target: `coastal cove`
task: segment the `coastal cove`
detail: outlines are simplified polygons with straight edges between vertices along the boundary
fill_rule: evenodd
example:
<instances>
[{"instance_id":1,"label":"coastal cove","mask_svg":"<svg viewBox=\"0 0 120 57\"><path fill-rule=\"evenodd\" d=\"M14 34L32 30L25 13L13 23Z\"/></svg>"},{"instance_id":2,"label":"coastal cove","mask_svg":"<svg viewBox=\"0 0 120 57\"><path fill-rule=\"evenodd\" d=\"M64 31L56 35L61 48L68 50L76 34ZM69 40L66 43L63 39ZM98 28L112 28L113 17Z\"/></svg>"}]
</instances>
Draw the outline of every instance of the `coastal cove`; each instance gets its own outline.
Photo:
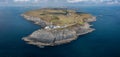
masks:
<instances>
[{"instance_id":1,"label":"coastal cove","mask_svg":"<svg viewBox=\"0 0 120 57\"><path fill-rule=\"evenodd\" d=\"M24 37L29 36L31 33L39 29L41 27L31 22L30 22L21 16L19 15L22 14L25 12L32 10L38 9L41 7L1 7L0 10L0 57L120 57L120 34L119 36L120 30L120 25L119 27L120 21L120 7L118 6L87 6L83 7L77 6L73 6L75 7L67 7L71 9L73 8L77 10L79 12L86 12L92 14L92 15L97 17L97 21L92 23L94 25L91 27L96 29L96 30L90 33L80 36L79 36L77 40L70 42L72 43L65 44L58 46L50 47L40 48L36 46L27 44L25 41L21 40L23 36Z\"/></svg>"}]
</instances>

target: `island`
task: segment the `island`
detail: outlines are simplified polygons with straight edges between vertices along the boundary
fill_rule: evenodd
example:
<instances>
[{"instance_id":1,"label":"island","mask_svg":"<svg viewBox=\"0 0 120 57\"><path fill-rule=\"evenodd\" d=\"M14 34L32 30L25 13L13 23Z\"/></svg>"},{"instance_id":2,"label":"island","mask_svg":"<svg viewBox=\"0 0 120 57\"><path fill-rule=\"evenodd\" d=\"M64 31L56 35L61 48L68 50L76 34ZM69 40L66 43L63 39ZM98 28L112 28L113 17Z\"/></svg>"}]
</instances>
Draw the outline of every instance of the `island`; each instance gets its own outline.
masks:
<instances>
[{"instance_id":1,"label":"island","mask_svg":"<svg viewBox=\"0 0 120 57\"><path fill-rule=\"evenodd\" d=\"M33 10L23 13L22 15L25 19L33 22L41 27L41 28L35 31L31 34L28 36L21 38L29 44L35 45L41 47L49 46L53 46L69 43L72 41L77 39L78 37L78 36L86 34L91 32L95 30L96 29L91 28L92 25L90 25L92 21L93 22L96 21L96 17L91 15L91 14L86 13L82 12L78 12L74 10L63 8L42 8L44 9Z\"/></svg>"}]
</instances>

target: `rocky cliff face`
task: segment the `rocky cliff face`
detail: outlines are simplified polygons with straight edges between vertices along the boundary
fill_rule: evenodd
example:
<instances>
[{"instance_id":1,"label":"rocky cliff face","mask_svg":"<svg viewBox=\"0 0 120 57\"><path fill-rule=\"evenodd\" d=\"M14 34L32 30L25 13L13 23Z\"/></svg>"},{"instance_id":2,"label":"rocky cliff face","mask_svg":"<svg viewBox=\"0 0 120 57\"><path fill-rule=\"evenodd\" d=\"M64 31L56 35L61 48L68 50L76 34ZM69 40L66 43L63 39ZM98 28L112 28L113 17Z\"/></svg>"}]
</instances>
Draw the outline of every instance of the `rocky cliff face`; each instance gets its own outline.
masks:
<instances>
[{"instance_id":1,"label":"rocky cliff face","mask_svg":"<svg viewBox=\"0 0 120 57\"><path fill-rule=\"evenodd\" d=\"M42 28L34 32L30 35L28 37L24 37L23 40L27 42L29 44L36 45L40 47L49 46L53 46L63 44L68 43L74 40L76 40L79 35L87 34L88 33L93 31L94 29L89 27L92 26L88 23L91 22L92 22L96 20L96 18L94 17L90 19L86 19L85 22L87 22L83 25L77 25L65 28L59 29L54 29L48 30L43 28L49 25L50 24L44 21L39 18L31 17L33 16L28 16L23 14L22 16L26 17L24 18L30 21L33 21L34 23L39 25L43 27Z\"/></svg>"}]
</instances>

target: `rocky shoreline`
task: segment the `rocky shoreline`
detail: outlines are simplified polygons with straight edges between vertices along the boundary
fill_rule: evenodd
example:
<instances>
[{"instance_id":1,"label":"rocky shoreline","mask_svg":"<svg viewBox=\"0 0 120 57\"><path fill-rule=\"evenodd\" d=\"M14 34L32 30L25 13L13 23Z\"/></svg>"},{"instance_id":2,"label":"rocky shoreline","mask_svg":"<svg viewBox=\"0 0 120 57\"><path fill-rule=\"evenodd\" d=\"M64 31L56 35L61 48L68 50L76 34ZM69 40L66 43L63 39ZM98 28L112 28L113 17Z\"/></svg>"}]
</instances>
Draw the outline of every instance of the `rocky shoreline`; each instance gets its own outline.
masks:
<instances>
[{"instance_id":1,"label":"rocky shoreline","mask_svg":"<svg viewBox=\"0 0 120 57\"><path fill-rule=\"evenodd\" d=\"M59 29L54 29L48 30L44 28L50 24L46 22L39 18L25 15L26 14L22 14L23 17L27 20L34 22L36 24L41 26L42 28L38 30L37 30L30 35L26 37L21 38L29 44L35 45L41 47L41 48L47 46L54 46L63 44L68 43L74 40L76 40L79 35L83 35L91 32L95 30L95 29L89 27L91 27L90 22L92 22L96 21L96 17L93 16L92 18L88 19L85 20L85 24L83 25L77 25L70 27Z\"/></svg>"}]
</instances>

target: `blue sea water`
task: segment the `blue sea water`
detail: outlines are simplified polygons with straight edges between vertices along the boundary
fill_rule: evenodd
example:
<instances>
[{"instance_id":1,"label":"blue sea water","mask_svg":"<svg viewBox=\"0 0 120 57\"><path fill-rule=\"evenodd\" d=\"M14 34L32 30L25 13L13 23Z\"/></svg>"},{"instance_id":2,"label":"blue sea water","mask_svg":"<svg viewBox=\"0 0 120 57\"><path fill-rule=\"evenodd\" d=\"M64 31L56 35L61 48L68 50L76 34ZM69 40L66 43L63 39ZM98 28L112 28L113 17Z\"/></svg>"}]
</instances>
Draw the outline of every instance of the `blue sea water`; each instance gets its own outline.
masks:
<instances>
[{"instance_id":1,"label":"blue sea water","mask_svg":"<svg viewBox=\"0 0 120 57\"><path fill-rule=\"evenodd\" d=\"M97 16L97 21L92 23L94 28L97 29L93 32L82 36L79 36L79 38L71 43L63 45L52 47L39 48L35 46L27 44L22 39L22 37L28 36L30 34L34 31L40 28L41 27L34 24L33 23L26 20L22 17L19 15L29 10L37 9L41 7L0 7L0 57L120 57L120 6L91 6L81 7L75 6L77 7L70 7L68 8L73 8L77 10L77 11L90 13L91 14L95 16Z\"/></svg>"}]
</instances>

